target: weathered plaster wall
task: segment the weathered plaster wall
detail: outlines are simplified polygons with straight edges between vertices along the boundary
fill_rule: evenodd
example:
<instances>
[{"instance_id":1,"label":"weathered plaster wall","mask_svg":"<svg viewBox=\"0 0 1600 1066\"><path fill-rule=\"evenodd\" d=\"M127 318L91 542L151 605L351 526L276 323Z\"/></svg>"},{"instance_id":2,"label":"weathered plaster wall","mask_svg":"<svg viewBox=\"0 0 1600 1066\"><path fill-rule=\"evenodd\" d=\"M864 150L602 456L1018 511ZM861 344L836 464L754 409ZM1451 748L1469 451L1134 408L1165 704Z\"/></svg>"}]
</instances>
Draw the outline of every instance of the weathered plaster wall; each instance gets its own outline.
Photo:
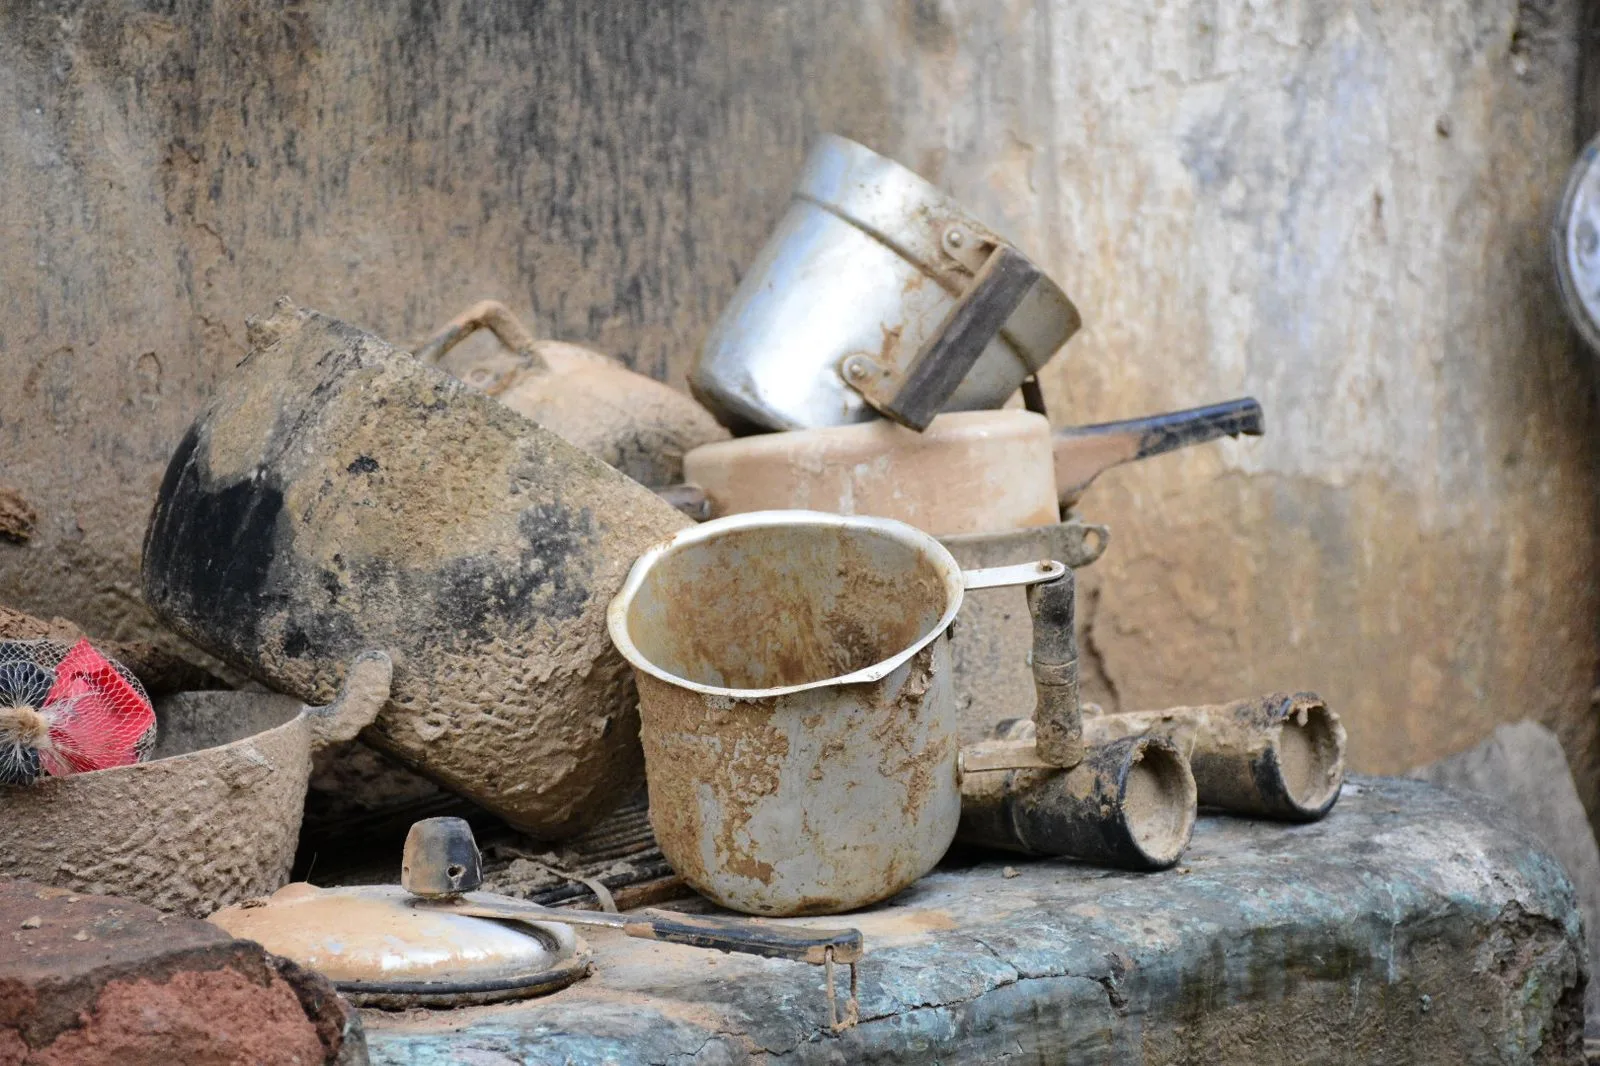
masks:
<instances>
[{"instance_id":1,"label":"weathered plaster wall","mask_svg":"<svg viewBox=\"0 0 1600 1066\"><path fill-rule=\"evenodd\" d=\"M1270 437L1175 455L1104 477L1082 509L1116 529L1112 551L1084 577L1092 685L1103 700L1125 708L1214 700L1278 686L1318 688L1347 716L1357 766L1390 771L1475 742L1499 721L1535 716L1562 734L1592 810L1600 777L1595 714L1595 430L1588 362L1565 326L1546 268L1545 230L1579 127L1578 0L1059 1L613 4L419 4L4 1L0 29L0 482L19 486L40 515L29 545L0 544L0 600L126 636L147 625L134 591L139 541L164 461L196 408L243 350L243 318L285 294L401 341L417 341L472 299L496 295L532 315L540 332L590 343L675 382L779 209L808 138L828 128L860 138L941 182L1044 260L1078 300L1088 326L1045 379L1058 421L1103 419L1253 392L1267 407Z\"/></svg>"}]
</instances>

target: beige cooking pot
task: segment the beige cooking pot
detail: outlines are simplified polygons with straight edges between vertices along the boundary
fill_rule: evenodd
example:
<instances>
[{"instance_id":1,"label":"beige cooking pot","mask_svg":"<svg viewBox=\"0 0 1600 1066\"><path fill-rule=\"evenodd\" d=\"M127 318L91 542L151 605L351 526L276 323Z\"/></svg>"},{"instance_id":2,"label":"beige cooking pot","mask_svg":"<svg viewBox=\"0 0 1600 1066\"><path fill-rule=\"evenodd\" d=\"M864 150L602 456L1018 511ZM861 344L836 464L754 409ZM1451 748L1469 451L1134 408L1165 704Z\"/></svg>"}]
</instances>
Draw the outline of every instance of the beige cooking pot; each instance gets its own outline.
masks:
<instances>
[{"instance_id":1,"label":"beige cooking pot","mask_svg":"<svg viewBox=\"0 0 1600 1066\"><path fill-rule=\"evenodd\" d=\"M1262 433L1262 410L1255 399L1243 398L1220 404L1124 421L1051 430L1045 416L1024 410L949 412L938 416L921 434L887 420L755 436L703 445L684 456L684 479L703 492L712 518L753 511L797 508L894 518L941 537L1052 525L1060 520L1060 511L1073 505L1099 473L1113 466L1229 435Z\"/></svg>"},{"instance_id":2,"label":"beige cooking pot","mask_svg":"<svg viewBox=\"0 0 1600 1066\"><path fill-rule=\"evenodd\" d=\"M485 299L464 311L414 353L423 364L436 365L645 485L659 488L681 480L683 456L689 449L728 437L728 432L692 398L656 380L630 370L608 356L574 344L535 338L503 304ZM504 347L460 353L446 361L452 349L478 329L489 329Z\"/></svg>"}]
</instances>

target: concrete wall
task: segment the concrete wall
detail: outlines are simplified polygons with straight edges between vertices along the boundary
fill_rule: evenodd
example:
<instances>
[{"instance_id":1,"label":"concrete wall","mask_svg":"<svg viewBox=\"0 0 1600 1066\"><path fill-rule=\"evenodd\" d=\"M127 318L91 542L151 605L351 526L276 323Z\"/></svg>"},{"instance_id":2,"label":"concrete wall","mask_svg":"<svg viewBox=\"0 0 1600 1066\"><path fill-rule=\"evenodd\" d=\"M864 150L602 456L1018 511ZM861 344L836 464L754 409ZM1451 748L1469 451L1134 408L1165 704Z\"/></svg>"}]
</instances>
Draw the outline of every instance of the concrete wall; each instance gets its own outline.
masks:
<instances>
[{"instance_id":1,"label":"concrete wall","mask_svg":"<svg viewBox=\"0 0 1600 1066\"><path fill-rule=\"evenodd\" d=\"M124 636L148 626L135 593L139 538L167 454L216 381L243 352L243 319L283 293L402 341L417 341L475 297L498 296L532 316L541 333L589 343L675 382L780 208L808 138L827 128L860 138L943 184L1041 258L1076 297L1088 326L1045 375L1057 420L1095 421L1254 392L1267 408L1270 437L1167 457L1105 476L1081 509L1115 528L1112 550L1084 576L1090 685L1105 702L1128 709L1292 687L1319 689L1347 717L1358 767L1388 772L1470 744L1504 721L1535 716L1562 735L1592 811L1600 779L1595 713L1595 430L1589 364L1564 322L1547 270L1546 228L1580 125L1579 0L1293 0L767 3L697 0L666 4L279 4L186 0L160 5L7 1L0 17L0 481L20 488L41 515L31 544L0 547L0 600Z\"/></svg>"}]
</instances>

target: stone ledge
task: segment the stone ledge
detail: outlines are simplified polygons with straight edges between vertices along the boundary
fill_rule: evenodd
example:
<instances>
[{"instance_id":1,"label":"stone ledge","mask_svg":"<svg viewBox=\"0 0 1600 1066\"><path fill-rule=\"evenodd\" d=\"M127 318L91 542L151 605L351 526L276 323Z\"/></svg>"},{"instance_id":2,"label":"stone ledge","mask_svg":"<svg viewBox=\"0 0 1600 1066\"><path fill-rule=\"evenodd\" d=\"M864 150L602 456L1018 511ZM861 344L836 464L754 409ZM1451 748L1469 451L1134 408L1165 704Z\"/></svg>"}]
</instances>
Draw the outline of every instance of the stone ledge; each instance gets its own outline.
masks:
<instances>
[{"instance_id":1,"label":"stone ledge","mask_svg":"<svg viewBox=\"0 0 1600 1066\"><path fill-rule=\"evenodd\" d=\"M373 1062L387 1064L875 1062L1093 1061L1107 1063L1581 1063L1585 966L1574 892L1561 865L1532 843L1511 816L1478 799L1408 780L1354 778L1329 819L1306 827L1205 816L1182 865L1153 876L1106 871L1071 863L961 854L888 904L849 917L868 937L861 977L862 1023L844 1034L827 1033L821 971L797 964L704 952L595 933L595 976L561 993L525 1004L438 1013L365 1014Z\"/></svg>"}]
</instances>

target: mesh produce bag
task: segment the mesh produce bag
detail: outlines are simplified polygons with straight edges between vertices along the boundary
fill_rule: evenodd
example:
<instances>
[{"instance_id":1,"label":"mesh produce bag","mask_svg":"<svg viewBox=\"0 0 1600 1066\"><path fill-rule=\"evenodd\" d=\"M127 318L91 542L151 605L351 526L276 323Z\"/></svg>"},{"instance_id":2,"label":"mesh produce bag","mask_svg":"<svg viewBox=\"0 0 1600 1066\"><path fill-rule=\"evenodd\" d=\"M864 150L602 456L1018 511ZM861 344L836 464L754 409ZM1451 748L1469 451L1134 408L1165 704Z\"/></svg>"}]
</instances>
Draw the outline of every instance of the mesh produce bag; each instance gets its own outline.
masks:
<instances>
[{"instance_id":1,"label":"mesh produce bag","mask_svg":"<svg viewBox=\"0 0 1600 1066\"><path fill-rule=\"evenodd\" d=\"M153 748L156 731L154 710L141 684L128 670L97 652L85 639L70 647L52 640L0 641L0 784L29 784L42 775L60 776L141 762Z\"/></svg>"}]
</instances>

